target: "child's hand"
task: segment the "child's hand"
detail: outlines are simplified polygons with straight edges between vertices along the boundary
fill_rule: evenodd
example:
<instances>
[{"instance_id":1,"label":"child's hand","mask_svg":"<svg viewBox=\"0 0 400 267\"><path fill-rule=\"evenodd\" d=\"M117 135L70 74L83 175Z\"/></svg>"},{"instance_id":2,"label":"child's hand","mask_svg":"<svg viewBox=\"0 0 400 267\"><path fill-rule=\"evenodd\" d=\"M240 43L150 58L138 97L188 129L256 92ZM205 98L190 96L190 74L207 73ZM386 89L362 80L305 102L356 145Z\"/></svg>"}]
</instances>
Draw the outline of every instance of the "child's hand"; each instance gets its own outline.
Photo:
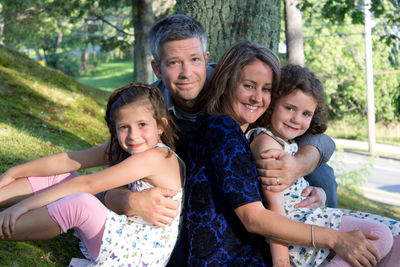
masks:
<instances>
[{"instance_id":1,"label":"child's hand","mask_svg":"<svg viewBox=\"0 0 400 267\"><path fill-rule=\"evenodd\" d=\"M2 239L7 238L11 238L12 234L16 233L15 232L15 228L16 222L20 216L24 214L28 211L24 205L19 203L5 210L0 213L0 238Z\"/></svg>"},{"instance_id":2,"label":"child's hand","mask_svg":"<svg viewBox=\"0 0 400 267\"><path fill-rule=\"evenodd\" d=\"M7 171L1 175L0 178L0 188L2 188L6 186L15 180L14 178L7 174L9 173Z\"/></svg>"}]
</instances>

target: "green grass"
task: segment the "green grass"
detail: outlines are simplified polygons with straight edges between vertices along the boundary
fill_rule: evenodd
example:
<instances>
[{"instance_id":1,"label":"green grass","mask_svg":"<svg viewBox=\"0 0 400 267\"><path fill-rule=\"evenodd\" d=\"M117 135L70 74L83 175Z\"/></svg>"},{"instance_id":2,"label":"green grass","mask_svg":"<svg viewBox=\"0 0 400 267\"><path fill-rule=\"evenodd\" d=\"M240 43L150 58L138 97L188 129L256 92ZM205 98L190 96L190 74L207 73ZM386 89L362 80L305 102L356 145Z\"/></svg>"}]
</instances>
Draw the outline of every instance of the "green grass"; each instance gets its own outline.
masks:
<instances>
[{"instance_id":1,"label":"green grass","mask_svg":"<svg viewBox=\"0 0 400 267\"><path fill-rule=\"evenodd\" d=\"M364 141L368 141L367 131L368 133L367 124L355 119L347 119L349 120L331 121L330 122L326 133L331 137ZM400 146L400 122L395 122L389 125L383 125L382 123L378 123L375 125L376 131L375 131L377 143L393 145Z\"/></svg>"},{"instance_id":2,"label":"green grass","mask_svg":"<svg viewBox=\"0 0 400 267\"><path fill-rule=\"evenodd\" d=\"M81 84L57 71L44 67L24 56L0 46L0 169L0 173L17 164L46 155L62 151L69 151L87 148L102 143L109 137L103 120L105 104L110 91L127 83L131 82L131 62L125 62L101 64L92 74L96 76L87 76L80 78ZM70 232L50 241L20 242L0 242L0 267L7 266L15 267L36 266L67 266L71 257L83 257L77 247L77 240ZM400 207L395 207L368 200L354 189L339 186L339 204L341 208L354 209L379 214L400 220Z\"/></svg>"},{"instance_id":3,"label":"green grass","mask_svg":"<svg viewBox=\"0 0 400 267\"><path fill-rule=\"evenodd\" d=\"M87 84L91 86L103 89L107 91L112 91L117 88L121 87L126 84L131 83L133 79L133 65L132 61L120 61L122 62L101 63L97 65L95 70L90 71L88 74L77 79L81 82Z\"/></svg>"},{"instance_id":4,"label":"green grass","mask_svg":"<svg viewBox=\"0 0 400 267\"><path fill-rule=\"evenodd\" d=\"M109 93L90 86L84 85L57 71L41 66L34 61L18 53L0 46L0 169L0 173L15 165L56 152L82 149L103 143L109 136L103 119L105 106ZM70 232L50 241L22 242L0 242L0 266L67 266L71 257L82 257L77 245L77 240Z\"/></svg>"}]
</instances>

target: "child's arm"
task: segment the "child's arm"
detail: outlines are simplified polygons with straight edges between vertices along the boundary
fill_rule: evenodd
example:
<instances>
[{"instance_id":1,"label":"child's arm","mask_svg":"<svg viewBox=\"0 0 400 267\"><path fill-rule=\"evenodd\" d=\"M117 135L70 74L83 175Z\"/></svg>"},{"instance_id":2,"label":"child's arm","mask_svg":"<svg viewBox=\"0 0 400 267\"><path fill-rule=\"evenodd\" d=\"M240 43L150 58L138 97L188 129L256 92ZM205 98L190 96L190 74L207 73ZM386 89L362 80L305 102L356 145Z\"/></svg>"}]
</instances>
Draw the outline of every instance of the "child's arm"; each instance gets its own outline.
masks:
<instances>
[{"instance_id":1,"label":"child's arm","mask_svg":"<svg viewBox=\"0 0 400 267\"><path fill-rule=\"evenodd\" d=\"M1 188L9 184L18 178L33 176L47 176L65 173L93 167L106 165L108 162L107 158L105 154L108 144L107 142L105 144L85 150L70 152L63 152L47 156L10 168L0 176L0 188Z\"/></svg>"},{"instance_id":2,"label":"child's arm","mask_svg":"<svg viewBox=\"0 0 400 267\"><path fill-rule=\"evenodd\" d=\"M161 177L173 177L172 172L179 177L179 171L175 171L179 164L174 156L167 158L165 157L167 152L161 148L154 148L149 150L132 156L120 163L112 167L106 169L94 174L79 176L75 178L59 184L46 190L36 195L26 199L6 210L0 214L0 225L3 225L2 230L0 227L0 236L2 235L1 230L7 235L15 231L15 221L23 214L27 212L44 206L66 196L76 193L83 192L93 194L113 188L121 186L143 178L151 180L167 180ZM180 189L178 186L182 181L171 181L177 184L171 184L172 189ZM170 166L176 163L177 165Z\"/></svg>"},{"instance_id":3,"label":"child's arm","mask_svg":"<svg viewBox=\"0 0 400 267\"><path fill-rule=\"evenodd\" d=\"M261 133L253 140L250 146L254 159L260 159L260 152L272 149L278 149L282 150L282 146L278 142L268 135L264 133ZM278 242L270 239L270 247L273 264L273 266L286 267L286 266L290 267L289 251L287 245ZM262 193L264 201L268 209L275 212L285 216L286 214L284 206L284 198L283 191L279 192L273 192L269 191L264 187L262 187Z\"/></svg>"}]
</instances>

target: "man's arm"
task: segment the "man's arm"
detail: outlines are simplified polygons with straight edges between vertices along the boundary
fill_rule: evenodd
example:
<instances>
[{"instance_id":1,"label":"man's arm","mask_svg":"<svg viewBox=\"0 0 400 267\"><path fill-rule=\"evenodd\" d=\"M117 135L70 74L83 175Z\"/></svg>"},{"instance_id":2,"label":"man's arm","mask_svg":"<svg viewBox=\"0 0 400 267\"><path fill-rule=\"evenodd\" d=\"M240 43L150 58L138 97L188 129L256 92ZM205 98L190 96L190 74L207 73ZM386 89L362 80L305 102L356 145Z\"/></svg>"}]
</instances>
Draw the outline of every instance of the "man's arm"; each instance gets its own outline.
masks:
<instances>
[{"instance_id":1,"label":"man's arm","mask_svg":"<svg viewBox=\"0 0 400 267\"><path fill-rule=\"evenodd\" d=\"M319 160L319 153L317 149L311 146L306 146L294 156L292 156L283 151L273 149L262 152L259 159L256 159L256 164L260 180L263 185L267 185L267 190L277 191L281 191L287 188L295 182L299 178L313 171L317 165ZM278 186L276 177L279 177L280 183Z\"/></svg>"},{"instance_id":2,"label":"man's arm","mask_svg":"<svg viewBox=\"0 0 400 267\"><path fill-rule=\"evenodd\" d=\"M265 151L260 154L260 159L256 159L256 163L261 181L265 185L270 186L269 190L280 191L285 189L294 183L296 179L307 175L314 171L316 167L318 167L324 164L329 160L335 149L335 144L331 138L323 133L318 135L305 135L295 141L299 141L299 149L295 156L291 156L282 151L272 150ZM281 186L277 186L276 181L276 177L280 177Z\"/></svg>"},{"instance_id":3,"label":"man's arm","mask_svg":"<svg viewBox=\"0 0 400 267\"><path fill-rule=\"evenodd\" d=\"M104 199L106 207L119 214L124 214L128 216L132 216L134 215L139 216L144 219L144 220L157 226L163 227L171 223L174 218L179 214L179 202L168 198L176 195L177 191L158 187L149 189L139 192L133 192L125 187L121 187L106 191Z\"/></svg>"},{"instance_id":4,"label":"man's arm","mask_svg":"<svg viewBox=\"0 0 400 267\"><path fill-rule=\"evenodd\" d=\"M336 148L336 146L334 142L330 137L325 134L319 134L315 135L309 134L305 134L295 139L296 143L298 144L299 150L297 154L301 153L302 149L305 147L311 146L318 150L319 154L319 159L316 166L309 172L303 175L304 176L310 173L317 167L319 167L328 162L329 160Z\"/></svg>"}]
</instances>

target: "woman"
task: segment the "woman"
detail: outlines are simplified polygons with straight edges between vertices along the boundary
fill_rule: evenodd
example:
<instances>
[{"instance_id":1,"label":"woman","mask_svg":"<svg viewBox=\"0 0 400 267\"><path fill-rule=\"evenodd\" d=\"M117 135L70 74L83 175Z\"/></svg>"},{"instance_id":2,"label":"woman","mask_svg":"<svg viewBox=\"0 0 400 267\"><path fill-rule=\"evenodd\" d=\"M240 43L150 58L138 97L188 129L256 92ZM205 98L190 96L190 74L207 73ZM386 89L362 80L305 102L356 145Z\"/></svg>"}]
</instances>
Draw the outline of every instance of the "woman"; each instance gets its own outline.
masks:
<instances>
[{"instance_id":1,"label":"woman","mask_svg":"<svg viewBox=\"0 0 400 267\"><path fill-rule=\"evenodd\" d=\"M330 248L343 258L355 266L374 266L379 259L377 249L367 240L379 238L359 231L345 233L321 227L314 227L313 231L309 225L292 221L264 208L260 194L260 185L257 178L257 173L244 132L267 110L271 99L271 91L276 90L280 77L279 59L267 48L248 42L239 42L231 47L222 57L218 64L208 87L199 98L199 104L207 107L206 112L211 115L200 120L197 131L197 135L193 137L188 147L187 204L186 218L189 241L188 265L193 266L217 265L238 266L263 266L270 265L268 247L263 237L286 243Z\"/></svg>"}]
</instances>

